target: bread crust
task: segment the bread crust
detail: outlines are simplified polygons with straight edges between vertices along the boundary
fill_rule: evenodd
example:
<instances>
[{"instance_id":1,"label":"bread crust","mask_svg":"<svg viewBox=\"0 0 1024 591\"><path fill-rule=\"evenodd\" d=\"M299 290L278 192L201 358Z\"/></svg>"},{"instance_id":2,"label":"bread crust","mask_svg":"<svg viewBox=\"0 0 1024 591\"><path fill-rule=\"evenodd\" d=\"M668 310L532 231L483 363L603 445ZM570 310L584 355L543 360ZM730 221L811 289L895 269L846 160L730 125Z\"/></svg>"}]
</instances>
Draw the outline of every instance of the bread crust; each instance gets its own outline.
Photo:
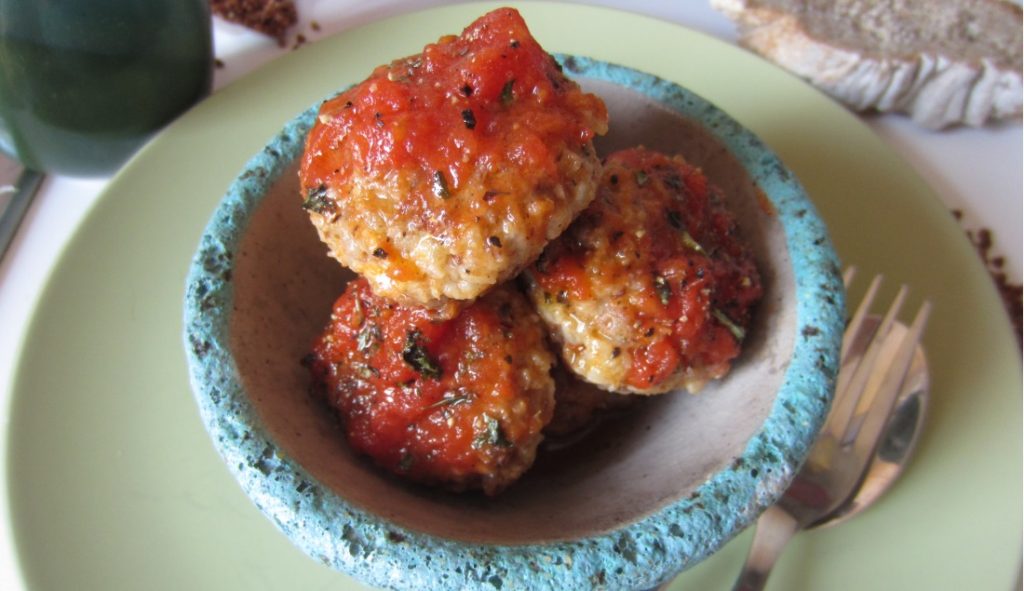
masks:
<instances>
[{"instance_id":1,"label":"bread crust","mask_svg":"<svg viewBox=\"0 0 1024 591\"><path fill-rule=\"evenodd\" d=\"M992 121L1019 118L1022 112L1021 7L999 0L956 0L936 3L907 0L880 3L863 0L841 0L825 3L812 0L712 0L711 5L738 24L740 44L795 73L856 111L904 112L925 128L938 129L960 124L978 127Z\"/></svg>"}]
</instances>

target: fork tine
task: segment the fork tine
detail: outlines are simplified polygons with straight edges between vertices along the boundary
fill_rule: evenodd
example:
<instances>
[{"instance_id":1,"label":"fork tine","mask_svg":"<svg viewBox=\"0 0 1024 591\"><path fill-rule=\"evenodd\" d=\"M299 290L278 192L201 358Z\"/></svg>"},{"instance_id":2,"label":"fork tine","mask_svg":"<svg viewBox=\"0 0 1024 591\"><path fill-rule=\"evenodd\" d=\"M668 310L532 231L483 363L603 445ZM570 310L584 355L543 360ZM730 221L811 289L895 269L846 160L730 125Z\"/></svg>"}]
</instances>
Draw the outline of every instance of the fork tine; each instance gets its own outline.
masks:
<instances>
[{"instance_id":1,"label":"fork tine","mask_svg":"<svg viewBox=\"0 0 1024 591\"><path fill-rule=\"evenodd\" d=\"M859 359L844 361L850 368L840 377L832 413L828 422L828 431L837 440L844 444L851 441L847 434L859 402L868 389L867 383L872 374L872 369L906 296L907 288L902 286L893 301L882 320L872 335L867 348ZM873 280L848 329L844 339L859 332L880 285L881 277L877 275Z\"/></svg>"},{"instance_id":2,"label":"fork tine","mask_svg":"<svg viewBox=\"0 0 1024 591\"><path fill-rule=\"evenodd\" d=\"M900 289L880 322L849 381L848 387L859 394L855 397L845 396L833 430L834 435L844 446L852 441L854 434L850 430L858 403L868 392L873 392L868 383L875 371L877 360L906 297L907 288L904 284Z\"/></svg>"},{"instance_id":3,"label":"fork tine","mask_svg":"<svg viewBox=\"0 0 1024 591\"><path fill-rule=\"evenodd\" d=\"M857 364L863 359L863 353L860 359L850 359L850 350L861 338L870 338L871 335L865 335L865 320L882 280L882 275L876 275L873 279L854 314L850 319L845 330L841 347L840 361L842 369L839 373L835 389L836 393L834 407L843 399L843 395L847 390ZM843 273L844 287L848 290L856 273L856 267L851 266Z\"/></svg>"},{"instance_id":4,"label":"fork tine","mask_svg":"<svg viewBox=\"0 0 1024 591\"><path fill-rule=\"evenodd\" d=\"M843 278L844 288L848 290L856 273L857 269L856 266L847 267L843 274Z\"/></svg>"},{"instance_id":5,"label":"fork tine","mask_svg":"<svg viewBox=\"0 0 1024 591\"><path fill-rule=\"evenodd\" d=\"M861 457L869 458L873 456L885 426L894 406L908 369L913 360L913 356L916 350L931 312L931 301L925 301L919 309L912 324L904 336L884 373L880 384L873 390L874 396L868 409L865 413L862 424L854 435L855 454Z\"/></svg>"},{"instance_id":6,"label":"fork tine","mask_svg":"<svg viewBox=\"0 0 1024 591\"><path fill-rule=\"evenodd\" d=\"M846 331L844 335L841 352L841 359L845 359L853 342L860 331L860 327L863 323L872 304L876 295L882 280L882 275L876 275L873 279L854 314L851 318Z\"/></svg>"}]
</instances>

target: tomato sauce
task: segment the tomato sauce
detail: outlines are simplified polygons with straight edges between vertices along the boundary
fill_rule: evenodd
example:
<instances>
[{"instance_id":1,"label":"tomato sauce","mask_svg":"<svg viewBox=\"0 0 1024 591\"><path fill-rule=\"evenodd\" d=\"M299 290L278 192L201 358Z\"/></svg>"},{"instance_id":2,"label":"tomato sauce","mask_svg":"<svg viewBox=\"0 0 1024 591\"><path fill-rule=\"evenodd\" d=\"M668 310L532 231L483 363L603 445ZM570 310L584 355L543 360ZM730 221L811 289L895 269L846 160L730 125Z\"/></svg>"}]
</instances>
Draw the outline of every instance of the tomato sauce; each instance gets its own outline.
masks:
<instances>
[{"instance_id":1,"label":"tomato sauce","mask_svg":"<svg viewBox=\"0 0 1024 591\"><path fill-rule=\"evenodd\" d=\"M520 294L510 289L498 288L450 320L439 321L427 309L401 306L374 295L365 279L356 279L335 304L328 327L316 343L308 361L315 380L341 415L351 446L389 470L414 480L445 484L452 488L480 487L490 494L501 489L531 463L541 428L552 418L554 384L547 372L552 360L544 348L540 326ZM530 354L539 353L548 363L539 369L535 383L524 383L522 375L530 372Z\"/></svg>"},{"instance_id":2,"label":"tomato sauce","mask_svg":"<svg viewBox=\"0 0 1024 591\"><path fill-rule=\"evenodd\" d=\"M469 26L460 36L445 36L419 54L377 67L368 79L322 104L317 121L308 138L301 174L302 186L307 191L320 185L342 187L357 176L381 176L398 169L417 171L418 182L411 182L411 192L444 197L456 192L479 167L497 172L512 168L530 177L555 175L556 147L585 145L605 129L607 114L601 99L582 92L562 74L559 65L534 40L517 10L505 8L488 13ZM409 205L414 207L418 199L410 198Z\"/></svg>"}]
</instances>

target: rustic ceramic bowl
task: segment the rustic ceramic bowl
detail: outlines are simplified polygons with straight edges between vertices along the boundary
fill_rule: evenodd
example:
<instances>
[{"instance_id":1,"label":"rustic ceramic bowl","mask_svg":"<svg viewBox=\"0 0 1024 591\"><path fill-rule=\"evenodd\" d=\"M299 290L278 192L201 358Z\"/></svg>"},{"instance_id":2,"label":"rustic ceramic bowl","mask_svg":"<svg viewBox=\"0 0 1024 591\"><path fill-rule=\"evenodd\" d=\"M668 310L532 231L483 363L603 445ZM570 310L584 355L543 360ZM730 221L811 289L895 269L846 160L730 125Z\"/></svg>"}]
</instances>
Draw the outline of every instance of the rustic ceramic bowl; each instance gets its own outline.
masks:
<instances>
[{"instance_id":1,"label":"rustic ceramic bowl","mask_svg":"<svg viewBox=\"0 0 1024 591\"><path fill-rule=\"evenodd\" d=\"M758 139L708 102L673 84L626 68L568 56L565 70L608 102L612 130L597 146L602 153L637 144L685 155L723 189L756 256L766 290L740 359L729 376L695 396L677 392L649 401L569 447L544 454L520 481L496 498L452 494L398 481L348 449L333 413L308 394L309 378L300 361L327 319L331 305L352 275L330 259L300 206L295 165L316 109L301 114L247 164L213 215L192 263L185 305L186 340L192 383L202 418L219 453L253 502L304 552L371 585L399 589L634 589L652 586L713 553L778 498L805 457L830 404L843 325L843 291L835 255L824 226L795 178Z\"/></svg>"}]
</instances>

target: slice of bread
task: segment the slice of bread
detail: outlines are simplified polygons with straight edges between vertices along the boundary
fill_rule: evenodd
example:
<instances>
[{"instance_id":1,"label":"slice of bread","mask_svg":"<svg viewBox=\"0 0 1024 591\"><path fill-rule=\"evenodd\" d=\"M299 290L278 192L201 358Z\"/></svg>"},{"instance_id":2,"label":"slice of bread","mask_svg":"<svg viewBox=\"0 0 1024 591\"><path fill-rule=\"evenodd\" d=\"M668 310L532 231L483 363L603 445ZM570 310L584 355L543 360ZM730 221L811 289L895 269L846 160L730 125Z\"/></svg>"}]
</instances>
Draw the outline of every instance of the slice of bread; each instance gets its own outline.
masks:
<instances>
[{"instance_id":1,"label":"slice of bread","mask_svg":"<svg viewBox=\"0 0 1024 591\"><path fill-rule=\"evenodd\" d=\"M740 44L795 73L855 110L903 111L924 127L938 129L957 124L980 126L990 121L1020 117L1022 110L1022 12L1020 6L1003 0L796 0L711 0L711 5L737 23Z\"/></svg>"}]
</instances>

